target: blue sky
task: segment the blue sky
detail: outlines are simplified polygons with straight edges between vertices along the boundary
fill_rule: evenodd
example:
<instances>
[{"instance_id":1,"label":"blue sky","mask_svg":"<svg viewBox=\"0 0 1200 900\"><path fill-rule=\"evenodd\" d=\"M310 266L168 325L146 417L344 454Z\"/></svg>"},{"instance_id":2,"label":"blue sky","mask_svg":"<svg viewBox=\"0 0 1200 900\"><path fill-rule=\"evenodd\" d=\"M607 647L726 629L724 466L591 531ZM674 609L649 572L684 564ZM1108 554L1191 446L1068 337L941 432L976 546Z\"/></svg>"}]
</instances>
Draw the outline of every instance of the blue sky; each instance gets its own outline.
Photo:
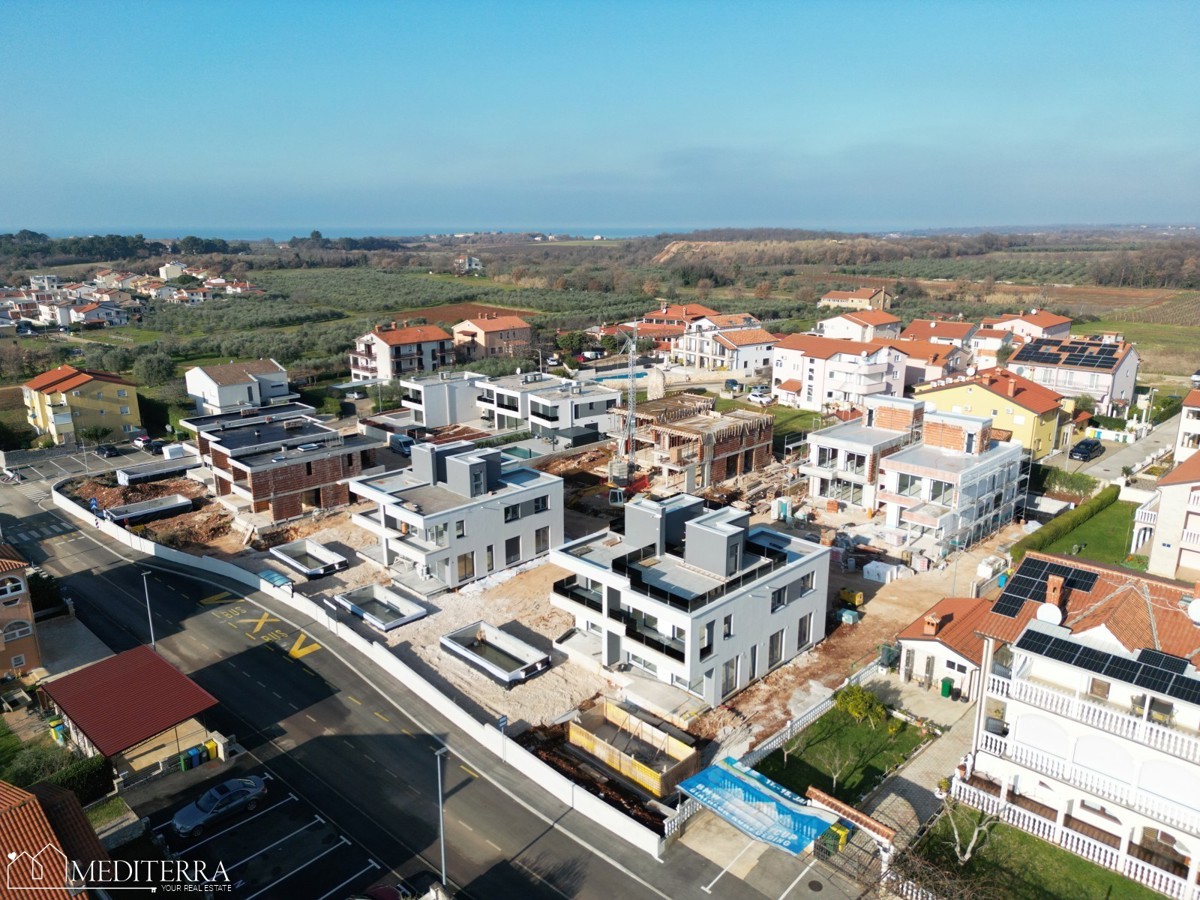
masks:
<instances>
[{"instance_id":1,"label":"blue sky","mask_svg":"<svg viewBox=\"0 0 1200 900\"><path fill-rule=\"evenodd\" d=\"M408 228L666 228L759 225L869 229L1068 223L1196 222L1200 191L1200 4L1192 2L652 2L634 3L162 2L0 3L0 34L4 35L6 137L0 144L0 230L224 232L402 231Z\"/></svg>"}]
</instances>

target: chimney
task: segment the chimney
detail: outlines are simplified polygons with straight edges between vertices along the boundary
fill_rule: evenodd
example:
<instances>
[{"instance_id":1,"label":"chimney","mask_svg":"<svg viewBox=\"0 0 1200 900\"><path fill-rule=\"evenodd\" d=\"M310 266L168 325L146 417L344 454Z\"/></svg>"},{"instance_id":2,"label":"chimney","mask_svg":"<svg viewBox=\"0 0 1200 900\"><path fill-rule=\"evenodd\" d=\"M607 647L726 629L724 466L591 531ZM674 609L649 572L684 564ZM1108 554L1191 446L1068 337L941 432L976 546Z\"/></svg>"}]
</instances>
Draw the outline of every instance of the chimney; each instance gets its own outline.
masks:
<instances>
[{"instance_id":1,"label":"chimney","mask_svg":"<svg viewBox=\"0 0 1200 900\"><path fill-rule=\"evenodd\" d=\"M942 616L935 614L930 614L925 617L924 621L923 636L936 636L940 629L942 622Z\"/></svg>"},{"instance_id":2,"label":"chimney","mask_svg":"<svg viewBox=\"0 0 1200 900\"><path fill-rule=\"evenodd\" d=\"M396 331L397 327L397 323L394 319L391 322L391 329Z\"/></svg>"},{"instance_id":3,"label":"chimney","mask_svg":"<svg viewBox=\"0 0 1200 900\"><path fill-rule=\"evenodd\" d=\"M1064 580L1062 576L1052 574L1048 577L1045 602L1056 607L1062 608L1063 602L1063 596Z\"/></svg>"},{"instance_id":4,"label":"chimney","mask_svg":"<svg viewBox=\"0 0 1200 900\"><path fill-rule=\"evenodd\" d=\"M1015 397L1016 391L1016 384L1014 378L1010 377L1007 382L1007 395L1010 399Z\"/></svg>"}]
</instances>

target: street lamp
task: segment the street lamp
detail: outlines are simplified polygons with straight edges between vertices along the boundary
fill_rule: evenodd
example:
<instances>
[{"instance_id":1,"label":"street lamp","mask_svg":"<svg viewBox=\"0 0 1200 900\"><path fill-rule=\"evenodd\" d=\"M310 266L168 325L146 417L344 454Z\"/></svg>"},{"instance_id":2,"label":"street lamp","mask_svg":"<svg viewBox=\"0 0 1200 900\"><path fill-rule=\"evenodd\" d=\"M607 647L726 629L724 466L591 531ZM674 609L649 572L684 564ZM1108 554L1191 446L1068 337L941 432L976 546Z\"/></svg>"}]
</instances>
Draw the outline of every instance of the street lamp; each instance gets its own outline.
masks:
<instances>
[{"instance_id":1,"label":"street lamp","mask_svg":"<svg viewBox=\"0 0 1200 900\"><path fill-rule=\"evenodd\" d=\"M148 577L151 572L147 569L143 569L143 577L147 614L149 626L150 642L152 649L156 649L156 645L152 618L148 585Z\"/></svg>"},{"instance_id":2,"label":"street lamp","mask_svg":"<svg viewBox=\"0 0 1200 900\"><path fill-rule=\"evenodd\" d=\"M443 765L442 761L449 749L444 746L435 750L435 756L437 771L438 801L439 813L439 838L441 862L441 883L444 888L447 883L444 820L444 805L442 783L442 771Z\"/></svg>"}]
</instances>

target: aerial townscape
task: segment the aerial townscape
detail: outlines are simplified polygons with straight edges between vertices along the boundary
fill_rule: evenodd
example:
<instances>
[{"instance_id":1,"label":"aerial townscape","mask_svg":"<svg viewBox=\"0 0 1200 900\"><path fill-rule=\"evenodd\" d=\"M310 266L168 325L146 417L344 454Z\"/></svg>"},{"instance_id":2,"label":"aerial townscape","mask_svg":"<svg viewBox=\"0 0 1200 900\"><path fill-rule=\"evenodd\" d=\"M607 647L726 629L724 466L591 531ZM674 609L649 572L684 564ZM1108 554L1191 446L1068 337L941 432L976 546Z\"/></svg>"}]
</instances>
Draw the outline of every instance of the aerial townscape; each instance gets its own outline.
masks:
<instances>
[{"instance_id":1,"label":"aerial townscape","mask_svg":"<svg viewBox=\"0 0 1200 900\"><path fill-rule=\"evenodd\" d=\"M0 548L0 900L174 894L268 900L707 900L1047 900L1200 898L1200 120L1200 7L1186 4L990 4L602 5L196 4L108 8L63 2L3 6L12 133L0 160Z\"/></svg>"}]
</instances>

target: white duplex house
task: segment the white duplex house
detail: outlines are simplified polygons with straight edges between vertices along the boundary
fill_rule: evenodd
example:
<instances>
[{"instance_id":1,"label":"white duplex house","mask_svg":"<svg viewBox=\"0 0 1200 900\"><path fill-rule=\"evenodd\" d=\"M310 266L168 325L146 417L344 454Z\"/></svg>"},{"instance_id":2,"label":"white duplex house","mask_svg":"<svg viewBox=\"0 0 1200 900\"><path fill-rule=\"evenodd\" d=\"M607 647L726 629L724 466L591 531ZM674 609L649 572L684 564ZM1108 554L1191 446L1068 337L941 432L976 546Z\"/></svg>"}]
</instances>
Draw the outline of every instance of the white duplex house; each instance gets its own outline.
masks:
<instances>
[{"instance_id":1,"label":"white duplex house","mask_svg":"<svg viewBox=\"0 0 1200 900\"><path fill-rule=\"evenodd\" d=\"M250 409L298 399L299 395L290 391L287 370L274 359L260 359L246 362L194 367L185 371L185 384L188 395L193 401L198 414L205 415L234 412L243 409Z\"/></svg>"},{"instance_id":2,"label":"white duplex house","mask_svg":"<svg viewBox=\"0 0 1200 900\"><path fill-rule=\"evenodd\" d=\"M784 336L773 348L772 393L779 404L817 411L829 405L853 405L861 403L866 397L878 395L901 396L905 387L906 355L903 350L874 343L867 343L802 334Z\"/></svg>"}]
</instances>

